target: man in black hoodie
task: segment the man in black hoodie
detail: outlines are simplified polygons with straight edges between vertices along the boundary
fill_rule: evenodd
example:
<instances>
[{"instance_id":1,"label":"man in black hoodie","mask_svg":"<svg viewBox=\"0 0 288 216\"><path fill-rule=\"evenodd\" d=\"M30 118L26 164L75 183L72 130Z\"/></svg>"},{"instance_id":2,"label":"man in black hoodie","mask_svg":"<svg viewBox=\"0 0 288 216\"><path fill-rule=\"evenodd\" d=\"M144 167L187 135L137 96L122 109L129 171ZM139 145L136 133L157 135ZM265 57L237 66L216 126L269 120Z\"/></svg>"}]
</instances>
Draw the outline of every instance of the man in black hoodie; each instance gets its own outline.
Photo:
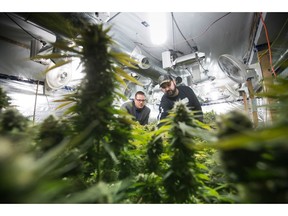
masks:
<instances>
[{"instance_id":1,"label":"man in black hoodie","mask_svg":"<svg viewBox=\"0 0 288 216\"><path fill-rule=\"evenodd\" d=\"M168 111L170 111L173 107L175 102L181 100L186 102L188 108L193 111L197 111L197 113L195 113L195 118L202 122L203 122L203 114L201 106L193 90L188 86L177 86L175 81L171 76L167 75L161 75L158 80L159 85L164 95L162 96L159 108L159 114L158 116L160 120L164 118L168 115Z\"/></svg>"},{"instance_id":2,"label":"man in black hoodie","mask_svg":"<svg viewBox=\"0 0 288 216\"><path fill-rule=\"evenodd\" d=\"M125 103L121 106L121 109L126 110L129 114L133 115L135 120L139 122L141 125L145 125L148 124L149 117L151 109L145 105L146 103L146 97L144 92L142 91L137 91L136 93L133 101L129 101Z\"/></svg>"}]
</instances>

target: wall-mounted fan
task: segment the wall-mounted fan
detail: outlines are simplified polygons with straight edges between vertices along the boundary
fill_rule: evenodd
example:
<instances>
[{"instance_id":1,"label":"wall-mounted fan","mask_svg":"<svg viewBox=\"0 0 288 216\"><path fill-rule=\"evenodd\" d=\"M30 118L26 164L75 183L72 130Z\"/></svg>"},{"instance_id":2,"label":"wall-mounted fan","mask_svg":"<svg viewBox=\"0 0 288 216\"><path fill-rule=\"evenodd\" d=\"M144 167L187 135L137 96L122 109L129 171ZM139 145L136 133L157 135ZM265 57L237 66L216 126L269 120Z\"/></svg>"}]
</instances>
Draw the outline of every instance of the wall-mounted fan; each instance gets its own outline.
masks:
<instances>
[{"instance_id":1,"label":"wall-mounted fan","mask_svg":"<svg viewBox=\"0 0 288 216\"><path fill-rule=\"evenodd\" d=\"M232 55L224 54L219 57L218 62L219 65L222 70L229 78L237 83L241 84L245 84L247 80L247 79L251 78L253 86L256 86L259 77L256 72L255 69L247 67L246 65L233 56Z\"/></svg>"},{"instance_id":2,"label":"wall-mounted fan","mask_svg":"<svg viewBox=\"0 0 288 216\"><path fill-rule=\"evenodd\" d=\"M67 64L67 65L59 67L56 68L51 70L46 73L45 80L46 90L56 90L61 88L68 84L72 77L72 71L71 64Z\"/></svg>"},{"instance_id":3,"label":"wall-mounted fan","mask_svg":"<svg viewBox=\"0 0 288 216\"><path fill-rule=\"evenodd\" d=\"M242 88L246 84L249 92L249 97L251 100L251 106L252 108L253 120L256 127L258 123L258 121L256 102L254 96L254 90L253 88L255 87L259 77L256 72L253 68L249 68L233 56L226 54L219 56L218 63L220 67L227 76L234 81L239 84L242 84ZM240 94L240 87L238 90ZM246 103L246 101L243 102Z\"/></svg>"},{"instance_id":4,"label":"wall-mounted fan","mask_svg":"<svg viewBox=\"0 0 288 216\"><path fill-rule=\"evenodd\" d=\"M233 56L226 54L219 56L218 63L219 65L222 70L229 78L238 83L244 83L246 80L246 66Z\"/></svg>"}]
</instances>

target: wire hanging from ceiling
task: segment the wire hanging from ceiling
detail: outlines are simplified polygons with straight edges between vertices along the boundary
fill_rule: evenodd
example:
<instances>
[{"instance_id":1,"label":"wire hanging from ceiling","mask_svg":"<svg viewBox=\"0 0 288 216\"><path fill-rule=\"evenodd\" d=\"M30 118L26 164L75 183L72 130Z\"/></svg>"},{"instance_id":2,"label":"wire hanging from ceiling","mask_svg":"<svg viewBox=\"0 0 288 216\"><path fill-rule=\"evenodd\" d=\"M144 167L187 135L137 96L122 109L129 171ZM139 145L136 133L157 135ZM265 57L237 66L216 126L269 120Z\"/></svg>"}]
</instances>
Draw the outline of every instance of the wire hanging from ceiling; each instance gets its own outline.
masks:
<instances>
[{"instance_id":1,"label":"wire hanging from ceiling","mask_svg":"<svg viewBox=\"0 0 288 216\"><path fill-rule=\"evenodd\" d=\"M195 45L196 44L195 39L196 39L204 35L214 24L223 18L232 13L230 12L229 12L225 14L211 23L204 31L197 36L186 39L185 38L185 42L186 42L190 40L194 41ZM184 42L179 42L182 43Z\"/></svg>"},{"instance_id":2,"label":"wire hanging from ceiling","mask_svg":"<svg viewBox=\"0 0 288 216\"><path fill-rule=\"evenodd\" d=\"M175 31L174 31L174 24L173 24L173 21L171 22L171 27L172 27L172 43L173 43L173 50L175 50L177 48L175 47ZM173 14L173 13L172 13ZM173 16L173 15L172 16Z\"/></svg>"},{"instance_id":3,"label":"wire hanging from ceiling","mask_svg":"<svg viewBox=\"0 0 288 216\"><path fill-rule=\"evenodd\" d=\"M260 13L260 17L263 24L263 25L265 32L267 42L269 54L270 65L272 72L275 77L277 76L274 69L272 60L272 56L270 44L270 41L267 28L266 25L266 24L263 18L262 13Z\"/></svg>"},{"instance_id":4,"label":"wire hanging from ceiling","mask_svg":"<svg viewBox=\"0 0 288 216\"><path fill-rule=\"evenodd\" d=\"M177 22L174 16L174 14L175 13L171 12L172 20L175 24L180 34L181 34L185 41L188 45L193 53L194 51L195 53L195 48L192 47L184 35L180 29L180 27L179 27ZM197 48L197 45L193 39L192 37L192 40L195 44ZM174 43L173 44L174 46Z\"/></svg>"},{"instance_id":5,"label":"wire hanging from ceiling","mask_svg":"<svg viewBox=\"0 0 288 216\"><path fill-rule=\"evenodd\" d=\"M109 22L121 13L122 12L117 12L116 14L109 19L108 18L107 24Z\"/></svg>"},{"instance_id":6,"label":"wire hanging from ceiling","mask_svg":"<svg viewBox=\"0 0 288 216\"><path fill-rule=\"evenodd\" d=\"M150 56L156 60L158 61L162 61L158 59L158 58L151 54L151 52L149 52L143 47L150 48L159 48L157 47L149 47L145 45L142 43L134 41L134 44L141 46L141 49L145 52Z\"/></svg>"},{"instance_id":7,"label":"wire hanging from ceiling","mask_svg":"<svg viewBox=\"0 0 288 216\"><path fill-rule=\"evenodd\" d=\"M228 13L227 13L222 16L214 21L207 27L205 31L204 31L199 35L195 37L192 38L194 39L198 38L204 35L214 24L223 18L232 13L230 12Z\"/></svg>"},{"instance_id":8,"label":"wire hanging from ceiling","mask_svg":"<svg viewBox=\"0 0 288 216\"><path fill-rule=\"evenodd\" d=\"M38 38L37 38L26 30L19 24L11 17L6 13L5 14L6 16L20 28L26 33L33 38L39 41L44 45L42 46L46 45L46 42L41 40Z\"/></svg>"},{"instance_id":9,"label":"wire hanging from ceiling","mask_svg":"<svg viewBox=\"0 0 288 216\"><path fill-rule=\"evenodd\" d=\"M190 48L192 52L193 53L198 51L196 42L195 42L193 38L190 39L194 42L195 46L196 47L192 47L180 29L180 27L179 27L175 18L173 12L171 12L172 20L175 24L179 32L182 36ZM199 64L204 71L204 72L208 72L208 70L204 68L196 52L196 58ZM173 46L175 45L174 42L174 28L173 31ZM172 29L174 26L175 25L172 25Z\"/></svg>"},{"instance_id":10,"label":"wire hanging from ceiling","mask_svg":"<svg viewBox=\"0 0 288 216\"><path fill-rule=\"evenodd\" d=\"M272 48L273 46L277 41L279 37L285 28L288 22L288 18L287 18L284 24L276 37L273 41L270 47ZM261 58L270 50L267 49L266 51L259 56L259 58Z\"/></svg>"}]
</instances>

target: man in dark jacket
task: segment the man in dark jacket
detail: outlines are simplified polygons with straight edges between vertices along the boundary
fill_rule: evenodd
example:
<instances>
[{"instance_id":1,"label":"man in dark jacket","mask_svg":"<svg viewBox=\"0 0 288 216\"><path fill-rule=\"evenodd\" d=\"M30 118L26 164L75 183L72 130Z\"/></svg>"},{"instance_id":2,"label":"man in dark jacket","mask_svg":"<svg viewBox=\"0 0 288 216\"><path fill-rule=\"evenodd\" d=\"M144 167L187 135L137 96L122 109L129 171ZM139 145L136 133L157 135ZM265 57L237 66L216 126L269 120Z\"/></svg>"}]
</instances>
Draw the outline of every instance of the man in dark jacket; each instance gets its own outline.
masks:
<instances>
[{"instance_id":1,"label":"man in dark jacket","mask_svg":"<svg viewBox=\"0 0 288 216\"><path fill-rule=\"evenodd\" d=\"M176 86L176 82L171 76L167 75L161 75L158 80L159 85L164 95L162 96L159 108L159 114L158 116L160 120L164 118L168 115L168 111L172 109L174 105L175 102L181 100L187 102L187 106L190 110L194 111L198 111L195 114L195 118L202 122L203 122L203 114L201 106L193 90L188 86Z\"/></svg>"},{"instance_id":2,"label":"man in dark jacket","mask_svg":"<svg viewBox=\"0 0 288 216\"><path fill-rule=\"evenodd\" d=\"M142 91L137 91L136 93L133 101L129 101L125 103L121 106L121 109L126 110L129 114L133 115L135 120L139 122L141 125L145 125L148 124L149 117L151 109L145 105L146 103L146 97L144 92Z\"/></svg>"}]
</instances>

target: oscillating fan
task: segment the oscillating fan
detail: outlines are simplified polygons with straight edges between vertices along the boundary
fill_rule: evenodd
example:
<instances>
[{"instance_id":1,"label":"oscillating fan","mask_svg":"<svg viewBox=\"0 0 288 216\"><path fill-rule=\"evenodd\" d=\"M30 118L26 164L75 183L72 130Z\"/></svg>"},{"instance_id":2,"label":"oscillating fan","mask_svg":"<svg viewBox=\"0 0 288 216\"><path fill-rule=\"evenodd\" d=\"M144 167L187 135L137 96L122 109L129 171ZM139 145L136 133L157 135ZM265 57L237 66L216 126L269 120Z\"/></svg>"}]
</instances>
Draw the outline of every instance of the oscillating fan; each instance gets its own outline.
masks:
<instances>
[{"instance_id":1,"label":"oscillating fan","mask_svg":"<svg viewBox=\"0 0 288 216\"><path fill-rule=\"evenodd\" d=\"M245 84L246 80L250 78L255 78L253 79L252 80L253 86L255 86L258 81L258 76L255 70L251 68L249 68L244 64L232 55L224 54L219 57L218 62L219 65L222 70L229 78L237 83L241 84Z\"/></svg>"},{"instance_id":2,"label":"oscillating fan","mask_svg":"<svg viewBox=\"0 0 288 216\"><path fill-rule=\"evenodd\" d=\"M258 124L258 120L256 102L254 96L254 91L253 86L256 86L256 81L257 83L259 77L254 69L248 67L233 56L226 54L219 56L218 63L223 72L227 74L228 77L239 84L247 85L247 87L249 91L249 96L251 100L252 107L253 121L256 127ZM244 100L245 110L248 111L248 108L246 104L246 100L245 102ZM231 92L227 86L225 87ZM238 89L239 92L242 89Z\"/></svg>"},{"instance_id":3,"label":"oscillating fan","mask_svg":"<svg viewBox=\"0 0 288 216\"><path fill-rule=\"evenodd\" d=\"M246 70L247 70L246 66L233 56L226 54L219 56L218 63L219 65L222 70L229 78L238 83L245 83L248 77L247 78L247 74Z\"/></svg>"},{"instance_id":4,"label":"oscillating fan","mask_svg":"<svg viewBox=\"0 0 288 216\"><path fill-rule=\"evenodd\" d=\"M71 79L72 75L72 69L71 64L67 64L67 65L59 67L58 67L47 72L45 78L45 82L47 85L47 87L53 90L59 89L63 87L68 84Z\"/></svg>"}]
</instances>

